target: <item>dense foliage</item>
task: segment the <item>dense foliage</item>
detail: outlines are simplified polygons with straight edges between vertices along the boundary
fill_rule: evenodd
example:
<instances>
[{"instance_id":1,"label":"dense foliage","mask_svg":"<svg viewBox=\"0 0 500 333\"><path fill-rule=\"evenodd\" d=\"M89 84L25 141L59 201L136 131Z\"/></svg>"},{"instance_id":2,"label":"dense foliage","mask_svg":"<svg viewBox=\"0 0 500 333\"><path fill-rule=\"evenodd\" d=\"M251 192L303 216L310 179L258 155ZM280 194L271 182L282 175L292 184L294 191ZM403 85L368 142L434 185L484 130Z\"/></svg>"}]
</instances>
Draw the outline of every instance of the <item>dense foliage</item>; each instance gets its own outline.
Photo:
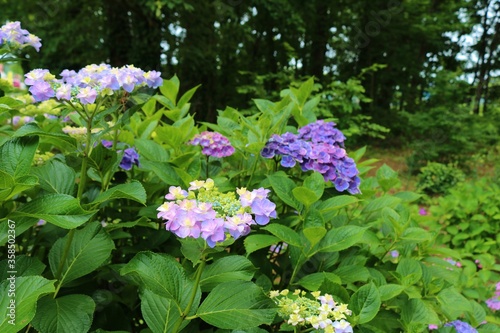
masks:
<instances>
[{"instance_id":1,"label":"dense foliage","mask_svg":"<svg viewBox=\"0 0 500 333\"><path fill-rule=\"evenodd\" d=\"M255 99L250 111L224 107L213 122L195 121L190 102L199 87L182 92L177 75L163 80L159 72L125 64L118 67L96 64L59 72L39 68L26 73L27 96L19 92L0 97L0 243L3 250L0 254L0 332L57 332L254 332L428 332L500 332L497 308L500 273L498 246L498 186L492 185L484 192L473 185L477 198L462 197L469 189L450 190L430 216L416 204L421 195L399 189L398 174L385 164L368 177L374 160L362 159L367 148L350 149L349 140L328 116L336 116L330 105L340 104L352 134L362 129L377 137L386 131L354 113L365 92L357 78L318 90L311 78L279 92L277 99ZM35 38L12 44L12 36L0 29L0 47L14 54L23 46L39 47ZM359 100L348 99L346 92L357 94Z\"/></svg>"}]
</instances>

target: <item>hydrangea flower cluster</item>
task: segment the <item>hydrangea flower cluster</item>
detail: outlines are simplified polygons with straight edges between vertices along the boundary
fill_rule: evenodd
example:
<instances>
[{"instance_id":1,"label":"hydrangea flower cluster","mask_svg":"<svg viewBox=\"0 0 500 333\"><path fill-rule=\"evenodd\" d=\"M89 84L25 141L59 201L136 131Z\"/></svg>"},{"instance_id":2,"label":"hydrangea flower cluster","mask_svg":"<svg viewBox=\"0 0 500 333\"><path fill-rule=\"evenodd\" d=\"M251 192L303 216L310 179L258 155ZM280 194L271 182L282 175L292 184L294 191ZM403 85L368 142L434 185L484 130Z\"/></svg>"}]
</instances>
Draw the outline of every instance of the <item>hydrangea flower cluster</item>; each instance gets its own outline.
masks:
<instances>
[{"instance_id":1,"label":"hydrangea flower cluster","mask_svg":"<svg viewBox=\"0 0 500 333\"><path fill-rule=\"evenodd\" d=\"M496 311L500 310L500 282L496 284L496 289L493 297L485 301L487 305L491 310Z\"/></svg>"},{"instance_id":2,"label":"hydrangea flower cluster","mask_svg":"<svg viewBox=\"0 0 500 333\"><path fill-rule=\"evenodd\" d=\"M252 225L265 225L273 218L277 218L276 205L267 198L270 190L260 188L249 192L246 188L240 188L235 192L221 193L215 186L214 181L210 178L205 181L192 181L188 190L184 190L180 187L171 186L168 193L165 197L166 201L158 209L158 217L167 221L165 225L166 229L181 238L191 237L196 238L203 238L212 249L218 242L222 242L231 237L235 239L248 234ZM235 198L237 193L240 198Z\"/></svg>"},{"instance_id":3,"label":"hydrangea flower cluster","mask_svg":"<svg viewBox=\"0 0 500 333\"><path fill-rule=\"evenodd\" d=\"M347 190L349 193L354 194L360 193L359 187L360 181L358 176L359 172L353 159L349 157L343 147L345 138L341 131L335 128L335 123L320 120L298 129L298 134L287 132L280 136L275 134L270 138L261 152L261 156L268 158L272 158L277 155L281 155L281 166L290 168L293 167L298 163L301 167L303 171L315 170L323 175L325 181L332 181L336 189L340 192Z\"/></svg>"},{"instance_id":4,"label":"hydrangea flower cluster","mask_svg":"<svg viewBox=\"0 0 500 333\"><path fill-rule=\"evenodd\" d=\"M205 131L201 133L196 135L191 141L187 142L192 145L200 145L202 148L202 154L206 155L220 158L229 156L233 154L235 150L232 146L227 138L218 132L213 132Z\"/></svg>"},{"instance_id":5,"label":"hydrangea flower cluster","mask_svg":"<svg viewBox=\"0 0 500 333\"><path fill-rule=\"evenodd\" d=\"M41 39L38 37L30 33L26 30L21 28L21 25L19 21L9 22L0 27L0 47L6 45L13 49L19 49L23 48L27 46L32 46L38 52L41 46Z\"/></svg>"},{"instance_id":6,"label":"hydrangea flower cluster","mask_svg":"<svg viewBox=\"0 0 500 333\"><path fill-rule=\"evenodd\" d=\"M458 320L456 320L445 324L444 326L447 327L453 327L455 328L457 333L478 333L478 331L473 327L469 324L465 322Z\"/></svg>"},{"instance_id":7,"label":"hydrangea flower cluster","mask_svg":"<svg viewBox=\"0 0 500 333\"><path fill-rule=\"evenodd\" d=\"M345 318L353 313L347 308L347 304L339 303L335 302L332 296L328 294L321 295L321 291L311 292L312 298L308 296L306 292L298 289L292 293L287 289L281 291L275 290L270 292L270 297L279 306L278 314L286 320L287 324L294 326L311 326L315 329L327 333L353 333L352 325Z\"/></svg>"},{"instance_id":8,"label":"hydrangea flower cluster","mask_svg":"<svg viewBox=\"0 0 500 333\"><path fill-rule=\"evenodd\" d=\"M135 165L139 166L139 155L132 146L131 148L127 148L123 150L123 156L121 161L120 163L120 167L125 170L131 170L133 165ZM104 147L108 148L108 149L112 147L113 143L112 141L104 140L100 141ZM118 149L117 153L121 153L122 151Z\"/></svg>"},{"instance_id":9,"label":"hydrangea flower cluster","mask_svg":"<svg viewBox=\"0 0 500 333\"><path fill-rule=\"evenodd\" d=\"M25 75L25 85L30 86L29 90L37 102L47 100L53 97L63 101L78 102L82 104L93 104L99 96L105 96L112 95L116 91L122 90L129 93L138 87L144 86L155 88L161 86L163 81L160 72L154 71L145 72L142 70L131 65L124 66L120 68L116 68L106 64L97 65L93 64L85 67L77 72L70 70L65 70L60 73L61 79L57 79L47 69L36 69L31 71Z\"/></svg>"}]
</instances>

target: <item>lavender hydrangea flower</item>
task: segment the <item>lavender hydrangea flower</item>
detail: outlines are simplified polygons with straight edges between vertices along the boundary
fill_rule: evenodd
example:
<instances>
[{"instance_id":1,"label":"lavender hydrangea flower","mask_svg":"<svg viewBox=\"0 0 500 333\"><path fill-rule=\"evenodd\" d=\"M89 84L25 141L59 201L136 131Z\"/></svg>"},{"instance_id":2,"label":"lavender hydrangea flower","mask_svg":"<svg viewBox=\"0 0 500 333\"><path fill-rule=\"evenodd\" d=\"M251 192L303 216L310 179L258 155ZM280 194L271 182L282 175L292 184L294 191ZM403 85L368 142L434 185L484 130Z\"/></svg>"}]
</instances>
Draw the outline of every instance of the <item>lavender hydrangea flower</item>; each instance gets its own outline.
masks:
<instances>
[{"instance_id":1,"label":"lavender hydrangea flower","mask_svg":"<svg viewBox=\"0 0 500 333\"><path fill-rule=\"evenodd\" d=\"M269 223L270 218L276 218L276 205L267 198L270 191L262 188L251 191L241 188L235 192L222 193L215 187L212 179L191 182L188 191L184 190L180 187L171 186L168 193L165 197L166 201L159 207L157 216L165 221L165 228L180 238L192 237L204 239L209 247L215 247L217 243L222 242L229 238L237 239L248 234L252 225ZM239 198L235 197L237 192Z\"/></svg>"},{"instance_id":2,"label":"lavender hydrangea flower","mask_svg":"<svg viewBox=\"0 0 500 333\"><path fill-rule=\"evenodd\" d=\"M41 46L41 39L35 35L31 34L26 30L21 28L21 25L19 21L9 22L0 27L0 47L3 45L7 45L15 49L23 48L29 46L33 47L38 52Z\"/></svg>"},{"instance_id":3,"label":"lavender hydrangea flower","mask_svg":"<svg viewBox=\"0 0 500 333\"><path fill-rule=\"evenodd\" d=\"M280 136L275 134L270 138L261 152L261 156L265 158L272 158L277 155L281 155L281 166L289 168L293 167L298 163L303 171L308 171L313 170L321 173L326 181L331 181L339 192L347 191L352 194L360 193L359 189L360 181L358 176L359 172L353 159L349 157L343 147L345 136L335 127L335 123L320 120L299 129L297 134L287 132Z\"/></svg>"},{"instance_id":4,"label":"lavender hydrangea flower","mask_svg":"<svg viewBox=\"0 0 500 333\"><path fill-rule=\"evenodd\" d=\"M235 150L232 146L229 141L226 137L219 133L215 132L204 131L202 133L195 135L193 139L187 143L194 145L200 145L202 148L202 154L206 155L220 158L229 156L233 154Z\"/></svg>"},{"instance_id":5,"label":"lavender hydrangea flower","mask_svg":"<svg viewBox=\"0 0 500 333\"><path fill-rule=\"evenodd\" d=\"M43 101L55 96L60 100L64 100L84 104L92 104L101 96L105 96L112 95L117 92L124 94L132 93L136 89L144 86L156 88L162 85L163 81L159 72L154 71L146 72L133 66L129 65L118 68L105 64L91 64L77 71L69 70L64 70L60 73L61 78L57 79L47 69L37 69L25 74L25 83L29 86L43 86L46 91L53 90L53 94L46 93L38 95L37 101Z\"/></svg>"},{"instance_id":6,"label":"lavender hydrangea flower","mask_svg":"<svg viewBox=\"0 0 500 333\"><path fill-rule=\"evenodd\" d=\"M444 326L449 327L453 327L456 329L457 333L478 333L478 331L473 327L469 324L465 322L458 320L456 320L445 324Z\"/></svg>"}]
</instances>

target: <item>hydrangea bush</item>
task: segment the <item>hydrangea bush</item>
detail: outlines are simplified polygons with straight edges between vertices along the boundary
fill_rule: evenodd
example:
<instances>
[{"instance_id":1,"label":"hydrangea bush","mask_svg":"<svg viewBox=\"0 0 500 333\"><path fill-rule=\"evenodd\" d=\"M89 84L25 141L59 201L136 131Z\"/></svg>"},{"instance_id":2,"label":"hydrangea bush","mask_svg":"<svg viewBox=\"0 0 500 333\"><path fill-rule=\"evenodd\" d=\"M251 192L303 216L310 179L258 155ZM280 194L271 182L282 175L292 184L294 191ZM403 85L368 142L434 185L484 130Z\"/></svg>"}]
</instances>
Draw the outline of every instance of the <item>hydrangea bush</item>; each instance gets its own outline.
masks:
<instances>
[{"instance_id":1,"label":"hydrangea bush","mask_svg":"<svg viewBox=\"0 0 500 333\"><path fill-rule=\"evenodd\" d=\"M330 119L317 119L319 98L312 96L313 79L283 92L281 101L255 100L256 113L242 112L229 107L220 111L216 123L196 123L189 111L189 102L197 87L180 94L179 78L162 79L158 72L146 72L131 65L117 68L101 63L75 71L63 71L58 79L45 68L26 73L27 96L5 97L0 104L0 198L1 202L0 245L0 276L0 332L213 332L396 332L459 331L461 321L479 332L499 332L493 296L500 270L493 255L478 257L480 265L441 243L440 232L423 228L434 213L419 215L418 194L399 191L397 174L386 165L379 168L374 177L366 177L374 160L362 160L365 149L349 149L348 140ZM14 116L29 117L24 124L12 122ZM474 287L489 291L474 293Z\"/></svg>"}]
</instances>

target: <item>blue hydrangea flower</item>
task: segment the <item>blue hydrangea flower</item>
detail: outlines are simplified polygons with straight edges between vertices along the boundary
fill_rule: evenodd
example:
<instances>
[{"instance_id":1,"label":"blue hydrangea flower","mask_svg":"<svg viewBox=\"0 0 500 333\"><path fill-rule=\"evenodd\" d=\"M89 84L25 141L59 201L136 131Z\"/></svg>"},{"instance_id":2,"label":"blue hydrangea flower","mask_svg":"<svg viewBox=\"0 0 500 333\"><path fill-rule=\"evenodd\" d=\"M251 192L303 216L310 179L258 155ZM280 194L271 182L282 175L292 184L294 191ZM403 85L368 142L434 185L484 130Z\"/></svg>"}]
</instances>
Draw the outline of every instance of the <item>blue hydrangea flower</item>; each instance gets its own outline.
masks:
<instances>
[{"instance_id":1,"label":"blue hydrangea flower","mask_svg":"<svg viewBox=\"0 0 500 333\"><path fill-rule=\"evenodd\" d=\"M478 333L478 331L473 327L469 324L465 322L458 320L456 320L445 324L444 326L450 327L454 327L456 329L457 333Z\"/></svg>"},{"instance_id":2,"label":"blue hydrangea flower","mask_svg":"<svg viewBox=\"0 0 500 333\"><path fill-rule=\"evenodd\" d=\"M335 123L320 120L299 129L297 134L287 132L281 135L272 135L261 152L261 156L265 158L272 158L277 155L281 156L281 166L288 168L292 168L298 163L303 171L308 171L313 170L321 173L326 181L331 181L339 192L347 191L352 194L360 193L359 189L360 181L358 176L359 172L353 159L348 157L343 145L345 138L341 131L335 128Z\"/></svg>"}]
</instances>

